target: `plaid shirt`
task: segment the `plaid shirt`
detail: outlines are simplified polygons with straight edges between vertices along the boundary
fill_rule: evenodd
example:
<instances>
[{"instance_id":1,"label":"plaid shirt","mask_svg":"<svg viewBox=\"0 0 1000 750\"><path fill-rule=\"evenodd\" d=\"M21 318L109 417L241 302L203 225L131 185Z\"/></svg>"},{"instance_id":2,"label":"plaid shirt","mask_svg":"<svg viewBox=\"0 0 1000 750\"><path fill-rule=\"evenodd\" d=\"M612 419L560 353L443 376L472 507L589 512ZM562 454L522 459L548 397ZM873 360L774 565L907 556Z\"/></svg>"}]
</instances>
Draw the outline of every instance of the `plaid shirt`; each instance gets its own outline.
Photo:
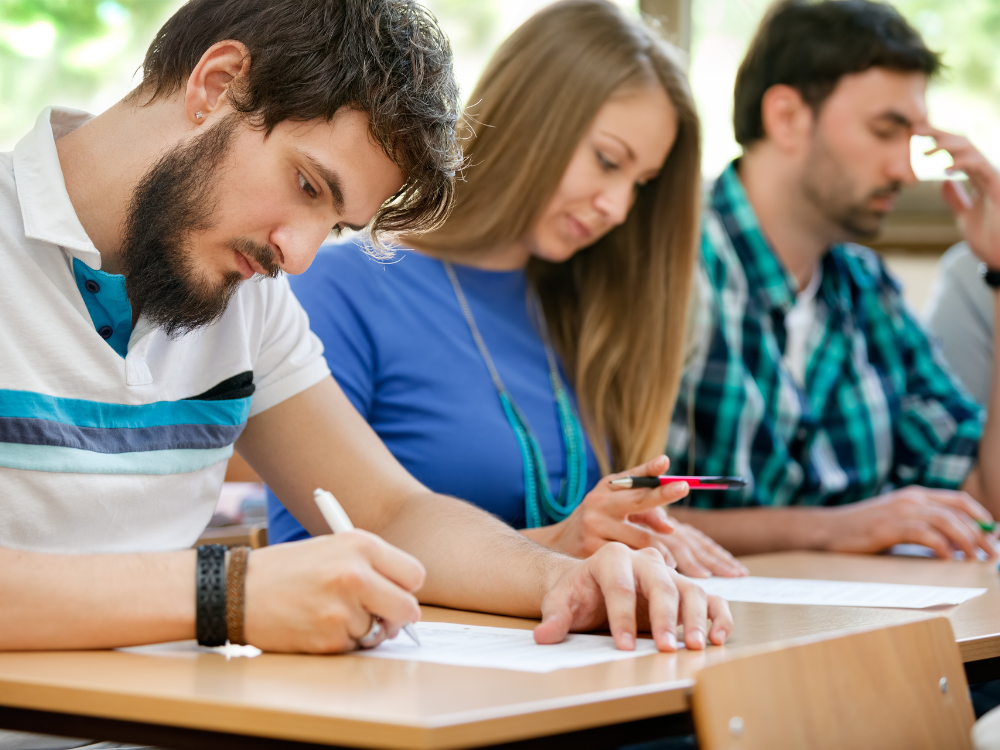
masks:
<instances>
[{"instance_id":1,"label":"plaid shirt","mask_svg":"<svg viewBox=\"0 0 1000 750\"><path fill-rule=\"evenodd\" d=\"M822 258L822 280L815 299L816 309L806 337L804 388L797 385L782 359L785 346L785 316L794 305L799 285L771 251L733 165L722 174L712 190L703 228L702 256L697 278L698 304L693 323L693 353L686 368L667 448L674 472L708 475L739 474L751 481L745 491L693 492L691 504L703 507L806 504L833 505L862 500L906 484L955 489L963 483L974 463L985 419L984 412L954 379L918 323L906 308L898 286L872 250L853 244L834 245ZM689 423L694 424L694 439L690 440Z\"/></svg>"}]
</instances>

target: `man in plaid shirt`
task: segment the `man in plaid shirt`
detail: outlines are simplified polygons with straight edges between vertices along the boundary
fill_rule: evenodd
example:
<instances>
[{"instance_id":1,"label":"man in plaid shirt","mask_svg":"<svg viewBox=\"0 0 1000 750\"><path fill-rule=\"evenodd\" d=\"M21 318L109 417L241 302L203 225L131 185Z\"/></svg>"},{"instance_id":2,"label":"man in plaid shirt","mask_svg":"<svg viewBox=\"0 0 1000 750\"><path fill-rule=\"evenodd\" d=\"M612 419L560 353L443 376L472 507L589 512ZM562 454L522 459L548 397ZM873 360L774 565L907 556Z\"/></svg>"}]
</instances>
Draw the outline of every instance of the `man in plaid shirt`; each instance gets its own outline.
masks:
<instances>
[{"instance_id":1,"label":"man in plaid shirt","mask_svg":"<svg viewBox=\"0 0 1000 750\"><path fill-rule=\"evenodd\" d=\"M1000 429L949 372L875 253L850 241L876 233L902 185L915 182L908 150L912 134L931 135L970 179L973 198L958 183L945 183L944 196L959 219L970 247L991 268L1000 268L1000 175L966 139L934 129L928 124L925 97L927 81L939 68L938 58L890 5L859 0L817 3L789 0L773 8L759 30L736 80L734 122L744 155L725 170L709 194L696 287L699 305L694 321L694 350L682 384L668 447L675 473L744 476L750 482L744 491L693 493L691 506L672 511L738 555L795 548L877 552L898 543L923 543L945 558L958 548L974 559L977 547L996 557L994 539L977 524L1000 514Z\"/></svg>"}]
</instances>

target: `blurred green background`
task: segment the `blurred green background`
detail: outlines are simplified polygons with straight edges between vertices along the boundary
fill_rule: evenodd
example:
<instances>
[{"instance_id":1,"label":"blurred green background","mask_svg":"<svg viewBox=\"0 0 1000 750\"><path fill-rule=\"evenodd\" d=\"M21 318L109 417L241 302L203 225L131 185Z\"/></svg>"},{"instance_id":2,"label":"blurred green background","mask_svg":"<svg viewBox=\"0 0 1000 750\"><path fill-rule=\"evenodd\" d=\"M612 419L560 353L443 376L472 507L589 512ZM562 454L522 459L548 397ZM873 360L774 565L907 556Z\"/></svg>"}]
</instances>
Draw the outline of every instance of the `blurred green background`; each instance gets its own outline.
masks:
<instances>
[{"instance_id":1,"label":"blurred green background","mask_svg":"<svg viewBox=\"0 0 1000 750\"><path fill-rule=\"evenodd\" d=\"M99 112L120 99L139 80L135 74L147 46L157 28L181 3L177 0L0 0L0 150L9 150L29 128L45 105L58 104ZM898 0L894 3L920 31L933 49L942 52L948 68L944 77L932 85L930 96L931 115L937 126L969 134L996 162L1000 162L1000 4L1000 0ZM706 131L704 172L710 177L739 152L731 134L731 90L737 66L768 2L761 0L692 0L691 77ZM464 92L468 92L493 49L507 34L547 0L427 0L426 5L439 17L455 48L457 73ZM918 161L918 173L927 178L937 176L948 163L939 159ZM638 0L621 0L631 10L638 13Z\"/></svg>"}]
</instances>

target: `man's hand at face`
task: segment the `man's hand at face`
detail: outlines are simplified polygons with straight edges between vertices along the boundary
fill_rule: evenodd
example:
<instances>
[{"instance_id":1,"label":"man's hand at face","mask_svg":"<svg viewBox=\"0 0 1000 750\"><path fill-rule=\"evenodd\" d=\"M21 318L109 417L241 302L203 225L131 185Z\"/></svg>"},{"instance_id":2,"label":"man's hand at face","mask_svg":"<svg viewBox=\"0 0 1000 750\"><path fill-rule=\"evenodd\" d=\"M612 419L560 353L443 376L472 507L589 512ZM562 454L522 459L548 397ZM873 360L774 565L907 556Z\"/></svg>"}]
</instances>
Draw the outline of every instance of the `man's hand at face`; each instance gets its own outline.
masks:
<instances>
[{"instance_id":1,"label":"man's hand at face","mask_svg":"<svg viewBox=\"0 0 1000 750\"><path fill-rule=\"evenodd\" d=\"M246 580L245 633L248 643L268 651L325 653L349 651L358 647L358 640L368 632L374 615L382 618L385 637L393 639L404 625L419 620L420 610L414 593L423 585L425 570L416 559L372 534L362 531L353 531L333 536L322 536L302 542L277 545L255 551L249 556Z\"/></svg>"},{"instance_id":2,"label":"man's hand at face","mask_svg":"<svg viewBox=\"0 0 1000 750\"><path fill-rule=\"evenodd\" d=\"M915 128L915 134L932 136L936 141L936 148L929 150L928 155L944 150L953 157L953 165L949 171L964 171L975 193L971 196L962 183L955 181L944 182L942 193L949 207L957 217L965 238L973 252L991 268L1000 268L1000 173L967 138L936 129L926 124Z\"/></svg>"},{"instance_id":3,"label":"man's hand at face","mask_svg":"<svg viewBox=\"0 0 1000 750\"><path fill-rule=\"evenodd\" d=\"M993 561L999 558L995 537L983 531L975 520L992 521L992 516L966 492L933 489L911 486L875 498L833 509L828 517L818 522L828 524L829 540L826 547L831 552L878 553L898 544L912 543L930 547L938 558L952 560L954 550L962 550L968 560L975 560L979 549L985 551Z\"/></svg>"},{"instance_id":4,"label":"man's hand at face","mask_svg":"<svg viewBox=\"0 0 1000 750\"><path fill-rule=\"evenodd\" d=\"M608 543L589 558L576 564L564 573L542 601L542 623L535 628L535 641L541 644L559 643L571 631L586 631L605 626L610 629L617 647L624 650L634 650L638 627L648 625L659 651L673 651L677 649L676 626L683 623L685 644L690 649L703 649L707 638L715 645L722 645L732 630L733 623L728 604L718 597L708 595L694 583L667 567L661 553L651 548L635 551L619 543Z\"/></svg>"}]
</instances>

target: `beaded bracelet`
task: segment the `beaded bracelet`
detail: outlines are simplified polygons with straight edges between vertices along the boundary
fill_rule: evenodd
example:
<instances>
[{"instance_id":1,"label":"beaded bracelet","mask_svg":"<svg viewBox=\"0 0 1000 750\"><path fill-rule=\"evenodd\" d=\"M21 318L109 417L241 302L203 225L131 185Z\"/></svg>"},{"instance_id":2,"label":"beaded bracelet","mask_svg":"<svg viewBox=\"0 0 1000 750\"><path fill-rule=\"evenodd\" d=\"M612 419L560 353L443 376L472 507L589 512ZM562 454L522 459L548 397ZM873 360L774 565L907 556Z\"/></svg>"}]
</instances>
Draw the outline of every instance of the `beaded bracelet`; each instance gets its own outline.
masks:
<instances>
[{"instance_id":1,"label":"beaded bracelet","mask_svg":"<svg viewBox=\"0 0 1000 750\"><path fill-rule=\"evenodd\" d=\"M198 643L203 646L214 647L224 645L227 640L225 560L226 547L222 545L205 545L197 548L196 594L196 632Z\"/></svg>"},{"instance_id":2,"label":"beaded bracelet","mask_svg":"<svg viewBox=\"0 0 1000 750\"><path fill-rule=\"evenodd\" d=\"M247 546L231 548L229 555L229 563L227 567L226 602L226 618L229 642L238 645L246 645L244 634L244 609L245 575L248 557L250 550Z\"/></svg>"}]
</instances>

